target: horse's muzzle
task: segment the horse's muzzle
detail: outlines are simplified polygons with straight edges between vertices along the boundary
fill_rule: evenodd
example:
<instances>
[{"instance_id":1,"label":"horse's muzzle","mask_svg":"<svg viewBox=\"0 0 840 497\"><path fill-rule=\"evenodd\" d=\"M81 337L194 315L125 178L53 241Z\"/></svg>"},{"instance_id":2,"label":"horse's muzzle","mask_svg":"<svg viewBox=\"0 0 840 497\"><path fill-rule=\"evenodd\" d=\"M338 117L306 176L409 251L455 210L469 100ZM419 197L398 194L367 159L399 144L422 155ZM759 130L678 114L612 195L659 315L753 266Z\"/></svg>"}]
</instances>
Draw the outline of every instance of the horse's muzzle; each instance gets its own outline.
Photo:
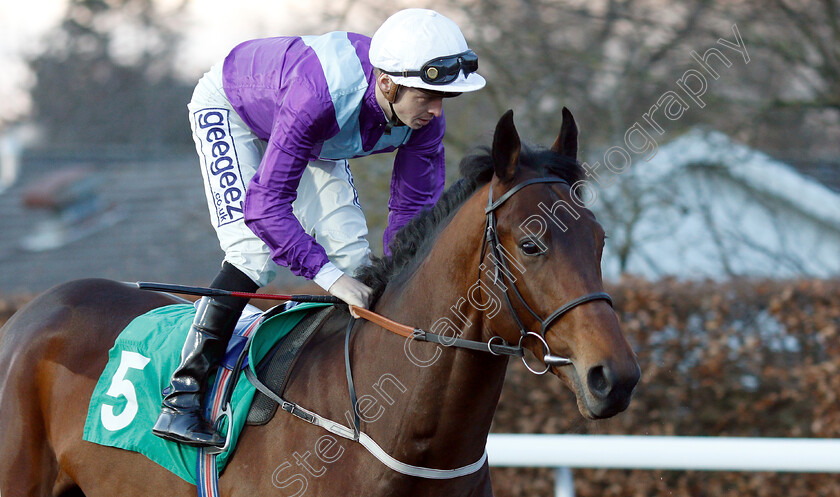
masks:
<instances>
[{"instance_id":1,"label":"horse's muzzle","mask_svg":"<svg viewBox=\"0 0 840 497\"><path fill-rule=\"evenodd\" d=\"M634 361L622 367L613 367L607 364L601 364L590 367L586 374L585 380L587 392L585 404L593 418L598 419L609 418L625 410L629 405L634 389L640 378L641 372L638 363Z\"/></svg>"}]
</instances>

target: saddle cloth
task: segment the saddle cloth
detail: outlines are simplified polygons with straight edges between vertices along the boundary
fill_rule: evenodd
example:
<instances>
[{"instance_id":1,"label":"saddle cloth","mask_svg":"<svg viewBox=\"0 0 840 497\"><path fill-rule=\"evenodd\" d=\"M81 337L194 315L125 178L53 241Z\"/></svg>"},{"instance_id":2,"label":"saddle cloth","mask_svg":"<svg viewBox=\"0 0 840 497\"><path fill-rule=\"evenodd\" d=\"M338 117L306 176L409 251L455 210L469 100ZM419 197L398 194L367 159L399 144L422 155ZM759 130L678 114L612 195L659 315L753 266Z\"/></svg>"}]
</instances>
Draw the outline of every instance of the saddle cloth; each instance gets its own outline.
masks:
<instances>
[{"instance_id":1,"label":"saddle cloth","mask_svg":"<svg viewBox=\"0 0 840 497\"><path fill-rule=\"evenodd\" d=\"M82 438L90 442L138 452L192 484L196 484L196 459L199 453L196 448L168 441L155 436L151 430L160 410L164 389L168 387L171 374L179 364L181 349L195 315L195 307L190 304L179 304L158 308L136 318L122 331L109 353L108 362L93 391ZM285 312L274 314L259 322L262 315L254 306L245 311L234 335L241 335L247 330L254 334L245 367L254 368L269 351L315 308L323 308L332 304L300 304ZM231 398L232 419L231 426L222 425L222 433L232 428L230 448L216 457L218 472L222 471L234 450L237 439L245 423L256 390L240 370L240 376ZM225 367L231 369L245 340L233 338L225 360ZM211 377L209 386L215 381Z\"/></svg>"}]
</instances>

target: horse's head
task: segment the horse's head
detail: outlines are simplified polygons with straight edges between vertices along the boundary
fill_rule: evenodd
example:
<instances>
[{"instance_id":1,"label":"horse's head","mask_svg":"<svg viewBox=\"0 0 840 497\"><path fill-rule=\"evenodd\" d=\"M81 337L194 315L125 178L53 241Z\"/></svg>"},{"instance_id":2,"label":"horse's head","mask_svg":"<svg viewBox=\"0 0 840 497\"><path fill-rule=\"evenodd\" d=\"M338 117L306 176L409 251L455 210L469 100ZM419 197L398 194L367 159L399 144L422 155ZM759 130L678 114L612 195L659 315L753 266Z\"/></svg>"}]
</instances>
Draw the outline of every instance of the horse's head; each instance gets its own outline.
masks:
<instances>
[{"instance_id":1,"label":"horse's head","mask_svg":"<svg viewBox=\"0 0 840 497\"><path fill-rule=\"evenodd\" d=\"M495 174L490 182L485 243L482 256L482 286L497 295L505 309L488 321L489 328L509 342L521 344L536 355L540 366L560 377L576 394L580 412L589 419L610 417L626 409L641 372L634 354L623 334L609 296L604 293L600 265L606 234L595 217L574 194L575 182L581 179L581 169L577 162L577 128L571 113L564 108L561 130L555 144L548 151L522 147L510 110L501 118L496 128L491 153Z\"/></svg>"}]
</instances>

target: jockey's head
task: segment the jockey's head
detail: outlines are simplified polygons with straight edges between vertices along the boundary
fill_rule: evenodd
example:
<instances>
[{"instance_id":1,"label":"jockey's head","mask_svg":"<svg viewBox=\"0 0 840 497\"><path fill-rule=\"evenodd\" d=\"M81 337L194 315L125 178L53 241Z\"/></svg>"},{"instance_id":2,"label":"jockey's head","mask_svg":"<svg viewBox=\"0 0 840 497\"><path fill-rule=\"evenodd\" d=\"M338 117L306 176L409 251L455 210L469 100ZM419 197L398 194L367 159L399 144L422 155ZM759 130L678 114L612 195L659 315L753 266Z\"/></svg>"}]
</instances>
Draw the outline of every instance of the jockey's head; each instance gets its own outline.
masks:
<instances>
[{"instance_id":1,"label":"jockey's head","mask_svg":"<svg viewBox=\"0 0 840 497\"><path fill-rule=\"evenodd\" d=\"M386 100L391 111L389 125L393 126L401 120L415 130L441 114L442 98L458 96L462 93L481 89L486 83L484 78L476 72L478 67L478 57L468 46L458 26L450 19L434 11L425 9L407 9L398 12L387 19L372 37L369 56L371 64L376 68L377 94ZM407 87L415 90L410 93L429 102L402 102L401 87Z\"/></svg>"}]
</instances>

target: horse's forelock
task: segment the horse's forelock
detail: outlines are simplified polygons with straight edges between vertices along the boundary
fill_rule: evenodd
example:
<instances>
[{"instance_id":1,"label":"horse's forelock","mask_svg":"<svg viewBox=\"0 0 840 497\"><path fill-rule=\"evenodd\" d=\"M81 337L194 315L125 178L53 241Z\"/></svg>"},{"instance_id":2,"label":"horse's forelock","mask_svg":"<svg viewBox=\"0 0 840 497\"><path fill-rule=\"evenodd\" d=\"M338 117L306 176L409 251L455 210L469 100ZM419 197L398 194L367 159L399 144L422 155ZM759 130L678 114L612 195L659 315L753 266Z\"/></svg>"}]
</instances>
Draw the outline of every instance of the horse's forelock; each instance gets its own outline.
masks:
<instances>
[{"instance_id":1,"label":"horse's forelock","mask_svg":"<svg viewBox=\"0 0 840 497\"><path fill-rule=\"evenodd\" d=\"M584 171L580 164L573 158L559 154L547 148L523 144L519 159L519 168L521 172L530 171L540 176L554 176L563 179L572 185L584 178ZM478 186L488 183L492 178L494 170L492 156L488 147L482 147L474 153L467 156L460 162L460 170L462 177L475 181Z\"/></svg>"},{"instance_id":2,"label":"horse's forelock","mask_svg":"<svg viewBox=\"0 0 840 497\"><path fill-rule=\"evenodd\" d=\"M526 168L534 169L542 176L553 176L558 177L573 185L584 178L584 171L580 164L573 158L555 153L549 149L541 148L526 148L525 157L520 159L520 164Z\"/></svg>"}]
</instances>

